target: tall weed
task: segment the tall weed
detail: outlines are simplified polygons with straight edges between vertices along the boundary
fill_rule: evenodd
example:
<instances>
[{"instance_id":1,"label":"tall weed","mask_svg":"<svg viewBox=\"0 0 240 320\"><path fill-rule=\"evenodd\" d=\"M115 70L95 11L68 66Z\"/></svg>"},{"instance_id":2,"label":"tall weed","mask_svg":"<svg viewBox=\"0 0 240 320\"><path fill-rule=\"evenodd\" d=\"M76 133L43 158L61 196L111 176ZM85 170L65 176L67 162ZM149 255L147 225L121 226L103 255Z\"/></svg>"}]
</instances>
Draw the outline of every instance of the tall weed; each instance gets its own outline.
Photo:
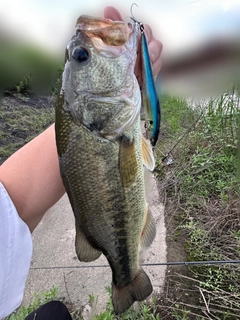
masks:
<instances>
[{"instance_id":1,"label":"tall weed","mask_svg":"<svg viewBox=\"0 0 240 320\"><path fill-rule=\"evenodd\" d=\"M171 97L167 98L168 102L162 105L165 122L162 131L162 138L158 147L158 155L161 164L156 171L161 180L161 184L166 203L166 214L175 219L176 230L172 241L168 241L173 246L179 241L184 241L188 261L227 260L240 259L239 240L238 230L240 229L240 203L239 199L240 187L240 182L237 177L238 159L240 99L238 87L234 86L218 98L193 108ZM187 281L180 273L173 282L177 292L187 292L188 296L194 292L194 298L188 303L184 298L180 304L185 306L191 314L198 313L193 319L201 319L207 315L212 319L238 319L240 312L240 283L238 275L240 268L237 264L232 265L216 266L209 265L189 267ZM185 127L181 125L186 118L191 119L192 123L197 122L188 132ZM169 156L168 152L184 134L184 137ZM167 165L167 160L170 156L173 160L171 165ZM168 154L166 161L162 162L163 154ZM171 123L179 124L173 128ZM185 116L189 111L189 117ZM188 127L192 124L188 121Z\"/></svg>"}]
</instances>

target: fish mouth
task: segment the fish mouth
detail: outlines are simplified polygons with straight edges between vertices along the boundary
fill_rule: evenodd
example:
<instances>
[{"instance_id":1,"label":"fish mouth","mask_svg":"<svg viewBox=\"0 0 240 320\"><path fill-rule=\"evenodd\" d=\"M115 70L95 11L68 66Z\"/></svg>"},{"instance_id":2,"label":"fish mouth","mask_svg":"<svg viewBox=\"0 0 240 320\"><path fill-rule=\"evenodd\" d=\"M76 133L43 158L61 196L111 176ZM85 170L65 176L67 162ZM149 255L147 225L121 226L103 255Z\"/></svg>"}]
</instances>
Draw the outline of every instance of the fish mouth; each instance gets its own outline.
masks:
<instances>
[{"instance_id":1,"label":"fish mouth","mask_svg":"<svg viewBox=\"0 0 240 320\"><path fill-rule=\"evenodd\" d=\"M133 31L132 24L130 23L126 24L125 22L121 21L114 21L110 19L104 18L97 18L84 15L78 18L76 25L77 30L86 33L90 37L92 41L96 42L96 44L100 44L100 40L105 44L109 46L123 46L129 39L130 35Z\"/></svg>"}]
</instances>

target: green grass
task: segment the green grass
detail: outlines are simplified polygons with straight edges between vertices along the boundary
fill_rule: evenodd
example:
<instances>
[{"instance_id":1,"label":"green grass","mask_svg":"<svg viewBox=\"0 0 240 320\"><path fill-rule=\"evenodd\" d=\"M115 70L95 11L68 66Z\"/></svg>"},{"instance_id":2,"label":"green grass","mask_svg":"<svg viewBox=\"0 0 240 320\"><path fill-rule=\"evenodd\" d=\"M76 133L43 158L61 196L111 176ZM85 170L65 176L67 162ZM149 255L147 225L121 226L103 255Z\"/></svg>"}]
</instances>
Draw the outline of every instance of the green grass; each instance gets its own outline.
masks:
<instances>
[{"instance_id":1,"label":"green grass","mask_svg":"<svg viewBox=\"0 0 240 320\"><path fill-rule=\"evenodd\" d=\"M172 96L165 94L161 95L162 117L161 130L164 135L164 139L166 136L168 137L178 133L181 130L188 127L194 120L196 116L196 112L190 109L187 103L184 99Z\"/></svg>"},{"instance_id":2,"label":"green grass","mask_svg":"<svg viewBox=\"0 0 240 320\"><path fill-rule=\"evenodd\" d=\"M5 319L7 320L24 320L27 315L34 311L39 307L44 304L50 301L59 299L58 294L58 290L54 285L51 289L45 292L38 294L34 293L32 297L32 302L27 306L22 306L17 310Z\"/></svg>"},{"instance_id":3,"label":"green grass","mask_svg":"<svg viewBox=\"0 0 240 320\"><path fill-rule=\"evenodd\" d=\"M54 122L54 102L60 89L61 75L63 67L61 63L63 60L64 52L61 58L52 55L35 46L15 41L11 41L1 38L0 53L0 68L1 72L0 87L0 164L21 147L43 131ZM49 98L47 100L46 94Z\"/></svg>"},{"instance_id":4,"label":"green grass","mask_svg":"<svg viewBox=\"0 0 240 320\"><path fill-rule=\"evenodd\" d=\"M93 320L161 320L157 313L156 304L153 303L149 305L145 303L139 303L135 309L132 307L122 315L118 316L114 315L113 307L111 299L111 291L109 287L106 287L106 290L109 295L109 299L107 303L107 306L105 311L99 314L95 314L95 310L97 303L97 298L93 295L89 295L89 303L91 306L93 311L90 319ZM54 286L49 290L39 294L33 294L31 303L27 306L22 306L16 311L11 314L6 320L24 320L26 316L30 313L34 311L42 305L50 301L55 300L59 300L58 293L58 289ZM82 319L82 308L77 310L70 305L69 310L73 320L78 320ZM156 299L153 299L156 303Z\"/></svg>"},{"instance_id":5,"label":"green grass","mask_svg":"<svg viewBox=\"0 0 240 320\"><path fill-rule=\"evenodd\" d=\"M61 65L64 59L64 53L60 56L54 56L34 45L17 41L17 40L0 39L0 68L1 72L0 85L0 94L7 90L11 92L14 91L18 93L25 94L33 93L48 94L51 92L51 88L56 82L59 75L57 71L58 66Z\"/></svg>"},{"instance_id":6,"label":"green grass","mask_svg":"<svg viewBox=\"0 0 240 320\"><path fill-rule=\"evenodd\" d=\"M55 115L54 114L54 101L48 100L46 98L28 97L17 96L19 97L4 97L0 102L0 163L2 162L21 147L43 131L54 122Z\"/></svg>"},{"instance_id":7,"label":"green grass","mask_svg":"<svg viewBox=\"0 0 240 320\"><path fill-rule=\"evenodd\" d=\"M97 315L94 315L94 320L160 320L160 316L157 312L156 305L153 303L149 305L145 303L138 303L137 307L132 307L120 316L116 316L114 313L113 308L111 297L111 289L108 287L106 287L106 291L107 291L109 295L109 299L107 305L107 307L105 311ZM90 301L93 306L96 303L95 298L92 294L90 297Z\"/></svg>"},{"instance_id":8,"label":"green grass","mask_svg":"<svg viewBox=\"0 0 240 320\"><path fill-rule=\"evenodd\" d=\"M174 218L174 228L173 235L167 235L173 239L170 243L174 247L176 243L181 242L189 261L223 260L240 259L239 240L240 219L239 206L240 181L237 177L238 159L238 133L240 108L238 91L231 89L215 100L209 101L205 106L201 105L193 109L180 99L165 96L162 104L164 124L162 128L162 138L158 147L158 157L159 161L186 132L191 123L195 124L173 151L170 156L175 160L172 165L166 165L166 161L157 167L157 171L167 202L166 215ZM188 313L185 319L201 319L207 315L213 319L240 319L240 282L239 277L240 265L209 266L193 266L170 281L179 293L179 303ZM193 296L189 301L181 297L182 292Z\"/></svg>"}]
</instances>

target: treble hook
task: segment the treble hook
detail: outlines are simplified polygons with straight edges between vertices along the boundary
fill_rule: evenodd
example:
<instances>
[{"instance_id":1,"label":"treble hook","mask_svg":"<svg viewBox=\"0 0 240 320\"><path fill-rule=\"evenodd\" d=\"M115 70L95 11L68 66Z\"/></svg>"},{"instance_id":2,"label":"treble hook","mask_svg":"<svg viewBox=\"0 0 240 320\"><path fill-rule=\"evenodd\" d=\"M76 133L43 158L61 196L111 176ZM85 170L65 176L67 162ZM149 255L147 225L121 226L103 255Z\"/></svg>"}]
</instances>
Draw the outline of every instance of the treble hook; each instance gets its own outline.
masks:
<instances>
[{"instance_id":1,"label":"treble hook","mask_svg":"<svg viewBox=\"0 0 240 320\"><path fill-rule=\"evenodd\" d=\"M134 2L131 6L130 10L131 16L130 18L136 23L138 24L141 32L142 34L144 31L144 26L142 22L139 22L138 19L137 21L133 15L132 9L135 4L138 8L138 5L135 3Z\"/></svg>"}]
</instances>

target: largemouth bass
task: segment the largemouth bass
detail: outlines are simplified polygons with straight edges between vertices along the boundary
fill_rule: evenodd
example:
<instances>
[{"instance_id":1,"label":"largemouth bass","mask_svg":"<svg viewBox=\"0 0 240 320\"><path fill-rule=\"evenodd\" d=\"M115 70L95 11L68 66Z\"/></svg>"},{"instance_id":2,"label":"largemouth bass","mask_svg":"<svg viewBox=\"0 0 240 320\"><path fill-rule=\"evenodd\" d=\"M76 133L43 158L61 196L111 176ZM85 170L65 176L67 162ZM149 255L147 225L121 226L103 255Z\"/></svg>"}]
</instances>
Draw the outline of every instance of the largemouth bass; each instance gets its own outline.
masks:
<instances>
[{"instance_id":1,"label":"largemouth bass","mask_svg":"<svg viewBox=\"0 0 240 320\"><path fill-rule=\"evenodd\" d=\"M67 47L66 62L62 78L62 87L56 109L56 139L61 175L75 216L76 226L76 252L80 261L92 261L96 259L103 253L106 257L112 270L112 299L115 313L120 314L129 308L134 302L143 300L151 294L152 288L150 280L139 264L139 252L151 244L155 236L155 224L147 204L145 193L143 164L150 170L154 170L154 159L150 143L142 137L140 123L141 96L139 86L134 73L136 58L138 27L135 23L114 22L108 19L101 19L82 16L77 21L76 32Z\"/></svg>"}]
</instances>

